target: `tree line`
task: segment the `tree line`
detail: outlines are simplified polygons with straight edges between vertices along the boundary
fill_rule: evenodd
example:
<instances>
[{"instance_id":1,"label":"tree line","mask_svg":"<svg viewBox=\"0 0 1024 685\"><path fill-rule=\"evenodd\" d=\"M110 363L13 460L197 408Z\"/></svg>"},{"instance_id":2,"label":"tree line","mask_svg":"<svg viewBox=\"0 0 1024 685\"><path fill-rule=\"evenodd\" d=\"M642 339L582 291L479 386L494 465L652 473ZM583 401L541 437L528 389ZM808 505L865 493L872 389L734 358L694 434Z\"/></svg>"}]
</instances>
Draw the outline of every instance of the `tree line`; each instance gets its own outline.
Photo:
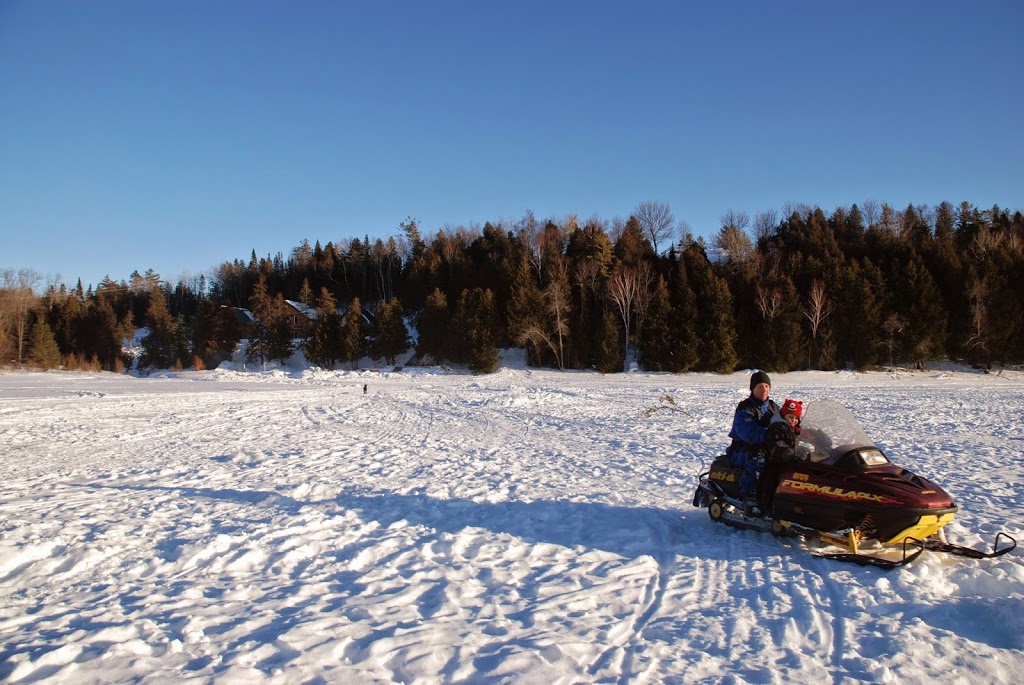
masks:
<instances>
[{"instance_id":1,"label":"tree line","mask_svg":"<svg viewBox=\"0 0 1024 685\"><path fill-rule=\"evenodd\" d=\"M414 219L405 220L394 237L298 245L288 254L225 262L206 275L170 284L151 271L120 282L104 279L95 289L53 284L37 297L38 275L9 269L0 271L0 360L43 367L125 369L122 342L138 325L149 327L139 365L151 368L208 368L229 357L244 338L250 362L285 360L300 346L310 362L331 369L367 356L390 363L412 346L418 363L459 363L481 373L496 369L500 346L522 347L533 366L618 372L634 363L645 370L730 372L740 367L773 370L858 368L905 363L921 366L946 357L984 366L1024 361L1024 215L998 208L982 209L970 204L909 205L903 210L872 202L832 210L799 205L754 216L728 211L711 241L693 237L664 202L644 202L625 220L537 219L530 211L517 221L487 223L478 228L445 228L425 237Z\"/></svg>"}]
</instances>

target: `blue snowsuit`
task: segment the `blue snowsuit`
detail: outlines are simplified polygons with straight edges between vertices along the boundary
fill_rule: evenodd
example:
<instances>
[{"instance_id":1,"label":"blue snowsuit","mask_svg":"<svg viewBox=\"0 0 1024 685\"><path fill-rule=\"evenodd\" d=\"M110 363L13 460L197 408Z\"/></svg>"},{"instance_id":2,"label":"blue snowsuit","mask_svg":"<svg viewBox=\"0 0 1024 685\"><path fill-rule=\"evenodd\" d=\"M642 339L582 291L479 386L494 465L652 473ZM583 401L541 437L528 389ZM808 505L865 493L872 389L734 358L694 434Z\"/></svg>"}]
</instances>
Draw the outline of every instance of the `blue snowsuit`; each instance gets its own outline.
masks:
<instances>
[{"instance_id":1,"label":"blue snowsuit","mask_svg":"<svg viewBox=\"0 0 1024 685\"><path fill-rule=\"evenodd\" d=\"M732 466L742 468L739 487L741 497L753 496L768 453L768 427L773 415L778 412L778 406L773 400L769 399L762 403L752 395L738 404L729 436L733 440L726 451Z\"/></svg>"}]
</instances>

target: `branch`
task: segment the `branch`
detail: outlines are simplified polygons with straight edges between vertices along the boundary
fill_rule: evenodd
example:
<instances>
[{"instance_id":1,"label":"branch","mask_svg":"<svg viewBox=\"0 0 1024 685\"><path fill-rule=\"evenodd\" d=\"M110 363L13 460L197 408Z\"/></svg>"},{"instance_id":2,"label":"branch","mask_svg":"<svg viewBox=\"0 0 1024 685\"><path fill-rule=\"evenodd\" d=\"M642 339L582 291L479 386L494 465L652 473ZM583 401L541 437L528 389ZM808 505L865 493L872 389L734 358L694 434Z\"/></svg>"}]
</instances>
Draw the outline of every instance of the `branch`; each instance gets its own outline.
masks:
<instances>
[{"instance_id":1,"label":"branch","mask_svg":"<svg viewBox=\"0 0 1024 685\"><path fill-rule=\"evenodd\" d=\"M660 411L666 411L684 414L695 419L696 417L691 414L676 403L675 398L668 394L664 394L660 399L660 404L654 407L647 408L640 413L640 418L649 418Z\"/></svg>"}]
</instances>

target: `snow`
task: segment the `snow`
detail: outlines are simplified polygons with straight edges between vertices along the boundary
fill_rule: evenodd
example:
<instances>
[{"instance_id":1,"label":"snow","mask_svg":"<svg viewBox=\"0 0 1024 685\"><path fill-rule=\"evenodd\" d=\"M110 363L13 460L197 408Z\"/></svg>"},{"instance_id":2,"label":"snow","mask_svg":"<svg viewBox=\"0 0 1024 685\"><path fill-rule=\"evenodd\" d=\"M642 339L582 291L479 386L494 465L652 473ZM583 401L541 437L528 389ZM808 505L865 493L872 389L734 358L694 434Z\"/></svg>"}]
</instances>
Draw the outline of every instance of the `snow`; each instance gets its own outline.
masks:
<instances>
[{"instance_id":1,"label":"snow","mask_svg":"<svg viewBox=\"0 0 1024 685\"><path fill-rule=\"evenodd\" d=\"M248 373L224 369L138 378L104 373L4 373L0 382L0 678L4 682L433 683L662 683L1018 682L1024 667L1024 559L1021 549L991 561L956 558L926 551L914 564L889 572L814 557L797 540L717 525L690 504L698 473L723 447L735 404L746 395L747 376L564 373L526 368L507 357L505 369L483 376L407 367L403 372L284 370ZM837 398L849 407L893 460L944 485L962 509L948 530L949 541L987 550L1000 530L1024 542L1023 373L992 375L948 369L916 373L794 373L774 376L774 398ZM690 414L663 410L644 417L667 394Z\"/></svg>"}]
</instances>

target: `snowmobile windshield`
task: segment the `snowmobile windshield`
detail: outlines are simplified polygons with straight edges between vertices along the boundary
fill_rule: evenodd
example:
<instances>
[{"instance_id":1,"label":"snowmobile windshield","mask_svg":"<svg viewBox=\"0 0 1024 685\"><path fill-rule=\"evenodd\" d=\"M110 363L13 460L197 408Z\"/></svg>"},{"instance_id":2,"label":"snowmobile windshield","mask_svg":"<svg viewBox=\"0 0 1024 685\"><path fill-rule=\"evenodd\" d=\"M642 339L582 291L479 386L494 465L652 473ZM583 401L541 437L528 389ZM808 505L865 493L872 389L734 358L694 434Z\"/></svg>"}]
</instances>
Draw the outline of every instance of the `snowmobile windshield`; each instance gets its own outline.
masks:
<instances>
[{"instance_id":1,"label":"snowmobile windshield","mask_svg":"<svg viewBox=\"0 0 1024 685\"><path fill-rule=\"evenodd\" d=\"M865 432L853 414L839 403L831 400L816 400L807 403L804 415L801 421L801 431L797 439L796 452L798 457L816 462L835 461L855 449L870 447L872 454L877 453L882 459L886 459Z\"/></svg>"}]
</instances>

